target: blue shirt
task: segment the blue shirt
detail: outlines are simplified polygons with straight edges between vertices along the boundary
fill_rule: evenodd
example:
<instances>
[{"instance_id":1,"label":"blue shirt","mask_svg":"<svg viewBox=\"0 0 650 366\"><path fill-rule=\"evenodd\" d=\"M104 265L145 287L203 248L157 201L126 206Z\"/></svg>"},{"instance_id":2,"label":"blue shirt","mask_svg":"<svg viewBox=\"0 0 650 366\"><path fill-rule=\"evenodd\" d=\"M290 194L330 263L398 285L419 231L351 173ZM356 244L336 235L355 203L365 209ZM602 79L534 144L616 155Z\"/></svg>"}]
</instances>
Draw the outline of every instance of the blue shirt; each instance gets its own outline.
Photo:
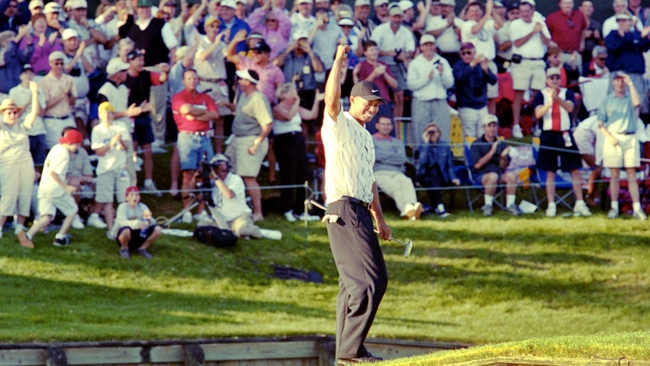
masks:
<instances>
[{"instance_id":1,"label":"blue shirt","mask_svg":"<svg viewBox=\"0 0 650 366\"><path fill-rule=\"evenodd\" d=\"M603 122L608 131L623 134L632 134L636 132L636 126L637 128L635 108L631 100L631 96L628 90L623 98L618 97L613 93L606 97L599 108L597 114L598 120Z\"/></svg>"},{"instance_id":2,"label":"blue shirt","mask_svg":"<svg viewBox=\"0 0 650 366\"><path fill-rule=\"evenodd\" d=\"M456 88L457 108L464 108L480 109L487 106L488 101L487 92L487 83L493 85L497 82L497 78L489 69L487 74L482 69L480 64L473 67L459 59L453 67L453 72Z\"/></svg>"},{"instance_id":3,"label":"blue shirt","mask_svg":"<svg viewBox=\"0 0 650 366\"><path fill-rule=\"evenodd\" d=\"M622 70L628 73L634 73L641 74L645 73L645 61L643 55L644 52L650 49L650 40L646 37L641 37L641 33L637 30L626 32L622 38L617 31L611 31L605 39L606 47L608 50L608 57L606 63L610 71L615 71Z\"/></svg>"}]
</instances>

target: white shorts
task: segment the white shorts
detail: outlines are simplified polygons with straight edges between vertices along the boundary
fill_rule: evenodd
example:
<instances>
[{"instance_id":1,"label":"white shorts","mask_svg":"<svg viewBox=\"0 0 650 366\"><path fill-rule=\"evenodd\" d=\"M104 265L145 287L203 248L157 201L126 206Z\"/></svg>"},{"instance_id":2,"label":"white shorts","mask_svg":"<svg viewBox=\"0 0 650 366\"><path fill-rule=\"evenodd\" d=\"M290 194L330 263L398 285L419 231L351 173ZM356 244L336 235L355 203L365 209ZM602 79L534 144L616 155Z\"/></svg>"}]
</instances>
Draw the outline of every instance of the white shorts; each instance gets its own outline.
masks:
<instances>
[{"instance_id":1,"label":"white shorts","mask_svg":"<svg viewBox=\"0 0 650 366\"><path fill-rule=\"evenodd\" d=\"M530 89L539 90L543 89L546 85L545 67L546 65L543 60L523 60L518 64L512 64L511 69L514 90L523 91Z\"/></svg>"},{"instance_id":2,"label":"white shorts","mask_svg":"<svg viewBox=\"0 0 650 366\"><path fill-rule=\"evenodd\" d=\"M46 132L46 144L48 149L50 149L59 142L58 141L62 136L62 132L64 128L69 127L76 127L76 123L72 117L69 116L64 118L54 118L44 117L43 121L44 121Z\"/></svg>"},{"instance_id":3,"label":"white shorts","mask_svg":"<svg viewBox=\"0 0 650 366\"><path fill-rule=\"evenodd\" d=\"M66 194L58 197L42 197L38 198L38 211L42 217L43 216L48 215L54 218L57 209L63 213L67 217L75 214L79 211L76 203L70 194Z\"/></svg>"},{"instance_id":4,"label":"white shorts","mask_svg":"<svg viewBox=\"0 0 650 366\"><path fill-rule=\"evenodd\" d=\"M608 139L604 139L603 148L603 167L608 168L636 168L640 166L640 151L638 139L635 134L627 135L612 133L612 134L618 141L618 145L614 146L609 143Z\"/></svg>"}]
</instances>

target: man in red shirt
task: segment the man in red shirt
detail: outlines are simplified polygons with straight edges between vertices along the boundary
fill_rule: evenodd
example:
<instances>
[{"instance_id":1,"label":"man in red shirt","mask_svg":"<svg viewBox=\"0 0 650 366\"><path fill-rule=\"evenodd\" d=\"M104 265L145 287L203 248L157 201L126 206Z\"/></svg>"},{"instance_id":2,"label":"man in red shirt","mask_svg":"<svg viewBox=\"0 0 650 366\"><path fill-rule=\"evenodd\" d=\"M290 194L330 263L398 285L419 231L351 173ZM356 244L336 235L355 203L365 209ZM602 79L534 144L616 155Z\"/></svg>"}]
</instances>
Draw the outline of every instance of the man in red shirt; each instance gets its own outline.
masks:
<instances>
[{"instance_id":1,"label":"man in red shirt","mask_svg":"<svg viewBox=\"0 0 650 366\"><path fill-rule=\"evenodd\" d=\"M548 15L546 19L546 23L551 35L552 40L562 49L563 53L562 62L567 63L573 53L577 53L576 57L578 57L577 64L580 69L582 65L582 58L580 54L584 48L584 39L583 32L587 27L585 18L581 11L574 9L574 0L559 0L558 4L561 9Z\"/></svg>"},{"instance_id":2,"label":"man in red shirt","mask_svg":"<svg viewBox=\"0 0 650 366\"><path fill-rule=\"evenodd\" d=\"M205 156L207 162L211 159L214 153L211 140L213 130L211 125L213 121L219 118L218 109L212 98L207 94L196 91L199 80L197 72L193 69L187 69L183 74L183 82L185 89L172 97L171 106L174 119L178 129L177 147L180 155L181 169L183 173L182 193L184 207L190 204L188 190L193 189L192 179L201 162ZM192 217L188 210L183 217L183 222L192 222ZM204 206L201 202L198 208L199 215L208 216L203 214Z\"/></svg>"}]
</instances>

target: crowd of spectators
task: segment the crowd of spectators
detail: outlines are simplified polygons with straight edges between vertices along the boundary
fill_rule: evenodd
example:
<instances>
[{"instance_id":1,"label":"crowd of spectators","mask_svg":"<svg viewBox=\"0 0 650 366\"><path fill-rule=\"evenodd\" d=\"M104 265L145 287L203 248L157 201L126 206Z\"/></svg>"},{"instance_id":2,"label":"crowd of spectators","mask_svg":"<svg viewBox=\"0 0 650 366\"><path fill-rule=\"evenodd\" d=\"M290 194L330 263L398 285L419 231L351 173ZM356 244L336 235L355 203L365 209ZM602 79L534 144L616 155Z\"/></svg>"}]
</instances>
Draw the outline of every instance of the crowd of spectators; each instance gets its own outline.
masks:
<instances>
[{"instance_id":1,"label":"crowd of spectators","mask_svg":"<svg viewBox=\"0 0 650 366\"><path fill-rule=\"evenodd\" d=\"M322 119L323 84L332 66L337 44L351 47L342 75L342 104L345 108L352 84L365 80L374 82L386 103L366 127L374 136L377 162L375 172L379 187L394 198L401 215L416 220L423 211L411 180L404 175L407 158L402 141L395 141L396 120L411 116L411 140L417 153L416 181L428 189L461 184L454 172L449 142L452 128L450 105L458 109L463 136L484 143L471 148L472 170L486 187L484 213L491 214L495 185L506 184L508 212L520 214L514 203L514 177L504 170L510 149L497 138L499 120L513 122L502 127L519 139L531 129L522 127L522 112L528 105L539 122L541 145L576 150L552 155L542 151L538 168L549 171L550 183L558 167L573 172L577 214L589 215L578 181L579 152L571 131L579 117L587 115L577 93L579 76L618 79L617 99L633 94L632 109L638 104L638 115L645 120L649 114L645 51L650 49L650 9L642 7L639 0L613 0L614 14L602 24L593 19L593 1L558 0L558 10L544 16L536 10L535 0L470 2L458 5L455 0L389 1L294 0L205 0L193 5L184 0L131 0L101 1L94 16L88 14L87 0L0 0L0 99L3 118L0 128L1 203L0 222L16 214L16 229L26 246L38 229L51 220L52 208L64 208L66 219L56 241L67 245L66 227L83 228L80 218L69 199L33 204L31 181L42 181L37 194L41 198L44 180L68 193L82 190L96 180L95 205L86 224L107 229L110 238L119 240L122 257L128 257L128 234L116 225L114 202L139 208L134 191L126 195L126 186L140 186L145 194L163 195L154 182L154 170L170 171L170 195L180 195L189 207L197 169L216 154L225 153L233 174L240 176L251 200L251 223L264 219L258 174L266 158L274 183L276 160L282 185L298 185L310 179L307 156ZM297 189L282 190L283 212L288 221L317 219L305 211ZM32 206L44 207L27 238L22 225ZM170 164L154 166L153 154L164 150L167 143L174 143ZM438 217L448 216L438 190L432 190L428 197ZM617 116L628 112L601 110L597 118L605 131ZM617 181L620 167L631 173L637 160L625 157L623 165L609 161ZM499 114L496 102L512 91L512 106ZM555 216L554 191L549 187L547 215ZM207 218L201 205L195 216L184 214L184 222ZM98 157L95 173L90 172L86 151ZM46 156L67 168L61 171L47 165ZM143 182L137 182L136 170L143 169ZM632 127L619 133L626 136L637 131ZM614 146L615 135L602 132Z\"/></svg>"}]
</instances>

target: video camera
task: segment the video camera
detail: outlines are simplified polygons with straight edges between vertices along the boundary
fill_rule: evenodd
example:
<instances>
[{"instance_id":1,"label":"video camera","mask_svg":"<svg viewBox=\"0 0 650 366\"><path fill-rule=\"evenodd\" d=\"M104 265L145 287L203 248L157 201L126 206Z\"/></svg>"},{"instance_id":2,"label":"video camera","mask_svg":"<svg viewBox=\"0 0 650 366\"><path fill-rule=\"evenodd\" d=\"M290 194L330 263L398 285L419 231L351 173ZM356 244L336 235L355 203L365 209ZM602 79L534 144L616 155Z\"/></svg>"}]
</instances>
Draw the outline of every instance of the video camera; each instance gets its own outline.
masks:
<instances>
[{"instance_id":1,"label":"video camera","mask_svg":"<svg viewBox=\"0 0 650 366\"><path fill-rule=\"evenodd\" d=\"M203 157L200 163L198 174L199 176L199 180L196 184L197 189L200 191L201 196L201 200L206 202L210 207L216 207L212 194L212 182L211 178L212 172L212 165L207 159L207 153L204 153Z\"/></svg>"}]
</instances>

